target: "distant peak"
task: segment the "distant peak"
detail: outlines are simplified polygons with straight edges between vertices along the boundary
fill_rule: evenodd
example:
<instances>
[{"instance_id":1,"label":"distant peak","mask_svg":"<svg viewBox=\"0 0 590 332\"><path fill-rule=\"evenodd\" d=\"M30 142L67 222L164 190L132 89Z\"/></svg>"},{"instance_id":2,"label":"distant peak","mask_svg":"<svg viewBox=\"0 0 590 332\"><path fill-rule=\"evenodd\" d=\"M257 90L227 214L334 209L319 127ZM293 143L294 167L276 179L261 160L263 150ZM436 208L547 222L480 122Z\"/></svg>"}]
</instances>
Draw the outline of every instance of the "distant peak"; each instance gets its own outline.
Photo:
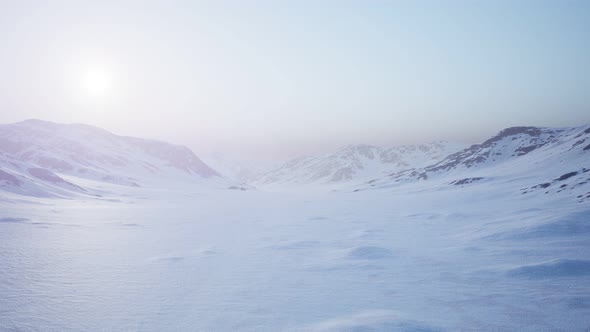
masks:
<instances>
[{"instance_id":1,"label":"distant peak","mask_svg":"<svg viewBox=\"0 0 590 332\"><path fill-rule=\"evenodd\" d=\"M350 144L341 148L341 150L363 150L367 149L376 148L376 146L367 144Z\"/></svg>"},{"instance_id":2,"label":"distant peak","mask_svg":"<svg viewBox=\"0 0 590 332\"><path fill-rule=\"evenodd\" d=\"M533 136L539 135L542 131L540 128L531 126L516 126L514 127L509 127L500 131L498 135L496 136L511 136L521 134L527 134Z\"/></svg>"},{"instance_id":3,"label":"distant peak","mask_svg":"<svg viewBox=\"0 0 590 332\"><path fill-rule=\"evenodd\" d=\"M53 122L37 119L27 119L20 122L15 123L18 124L25 124L34 125L53 126L58 124Z\"/></svg>"},{"instance_id":4,"label":"distant peak","mask_svg":"<svg viewBox=\"0 0 590 332\"><path fill-rule=\"evenodd\" d=\"M536 137L539 136L544 132L542 128L529 126L517 126L515 127L510 127L502 130L497 134L483 143L485 145L499 141L507 137L526 134L525 135Z\"/></svg>"},{"instance_id":5,"label":"distant peak","mask_svg":"<svg viewBox=\"0 0 590 332\"><path fill-rule=\"evenodd\" d=\"M76 123L58 123L44 120L36 119L28 119L22 121L11 124L11 125L22 126L44 129L55 130L67 129L68 130L73 129L101 134L106 135L114 135L110 132L102 128L86 124Z\"/></svg>"}]
</instances>

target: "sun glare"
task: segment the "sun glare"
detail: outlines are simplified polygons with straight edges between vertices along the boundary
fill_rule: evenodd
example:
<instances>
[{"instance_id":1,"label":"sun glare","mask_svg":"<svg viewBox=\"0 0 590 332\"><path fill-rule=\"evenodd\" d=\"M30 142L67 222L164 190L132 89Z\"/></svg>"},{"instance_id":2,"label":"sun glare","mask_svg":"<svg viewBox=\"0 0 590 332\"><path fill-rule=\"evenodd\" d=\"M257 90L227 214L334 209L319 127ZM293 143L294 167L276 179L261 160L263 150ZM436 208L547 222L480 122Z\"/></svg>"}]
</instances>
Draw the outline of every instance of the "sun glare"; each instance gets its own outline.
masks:
<instances>
[{"instance_id":1,"label":"sun glare","mask_svg":"<svg viewBox=\"0 0 590 332\"><path fill-rule=\"evenodd\" d=\"M93 96L102 96L106 95L109 91L111 84L110 78L108 74L104 70L98 69L91 69L86 72L85 81L85 87L88 93Z\"/></svg>"}]
</instances>

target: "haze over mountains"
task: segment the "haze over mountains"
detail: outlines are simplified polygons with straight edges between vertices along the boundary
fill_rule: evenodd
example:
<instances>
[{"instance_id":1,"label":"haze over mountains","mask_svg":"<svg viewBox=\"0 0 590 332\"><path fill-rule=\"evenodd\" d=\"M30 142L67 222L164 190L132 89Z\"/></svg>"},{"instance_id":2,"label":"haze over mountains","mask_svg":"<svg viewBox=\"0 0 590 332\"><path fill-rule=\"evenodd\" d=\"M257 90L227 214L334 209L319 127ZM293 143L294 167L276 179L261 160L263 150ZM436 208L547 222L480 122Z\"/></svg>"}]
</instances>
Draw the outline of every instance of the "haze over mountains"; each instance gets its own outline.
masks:
<instances>
[{"instance_id":1,"label":"haze over mountains","mask_svg":"<svg viewBox=\"0 0 590 332\"><path fill-rule=\"evenodd\" d=\"M0 331L47 332L114 331L325 332L590 331L590 0L421 1L2 1L0 22Z\"/></svg>"},{"instance_id":2,"label":"haze over mountains","mask_svg":"<svg viewBox=\"0 0 590 332\"><path fill-rule=\"evenodd\" d=\"M581 202L588 198L590 177L590 126L562 128L515 127L506 129L486 141L469 147L442 141L425 144L386 148L360 144L347 146L333 153L296 158L264 173L218 162L223 172L211 168L186 147L150 140L115 135L105 130L86 125L76 124L66 125L37 120L27 120L20 123L0 125L0 187L2 191L31 196L66 197L78 195L100 196L101 183L128 187L165 186L170 182L204 184L212 181L227 187L246 189L251 186L235 186L245 179L254 187L267 188L295 188L301 186L311 186L352 190L384 189L410 183L428 180L432 183L460 186L482 183L511 183L516 191L526 194L538 192L572 194Z\"/></svg>"},{"instance_id":3,"label":"haze over mountains","mask_svg":"<svg viewBox=\"0 0 590 332\"><path fill-rule=\"evenodd\" d=\"M96 194L95 185L83 186L79 182L98 184L102 182L116 185L138 187L147 184L180 181L188 182L203 179L220 177L218 173L204 163L188 148L158 141L116 135L102 129L83 124L59 124L37 120L29 120L17 123L0 125L0 180L2 190L24 195L37 196L70 196L74 194Z\"/></svg>"},{"instance_id":4,"label":"haze over mountains","mask_svg":"<svg viewBox=\"0 0 590 332\"><path fill-rule=\"evenodd\" d=\"M30 120L0 127L0 289L0 330L101 331L105 330L178 331L455 331L460 330L585 331L590 305L590 209L590 126L561 128L509 127L484 142L467 147L446 142L386 148L353 144L333 153L290 160L245 184L234 179L241 169L219 161L217 170L186 147L156 141L115 135L105 130L85 125L70 125Z\"/></svg>"},{"instance_id":5,"label":"haze over mountains","mask_svg":"<svg viewBox=\"0 0 590 332\"><path fill-rule=\"evenodd\" d=\"M337 184L367 180L393 172L409 168L426 166L441 160L451 153L459 150L461 145L441 141L428 144L403 146L389 148L385 148L363 144L347 146L335 152L322 155L297 158L290 161L257 179L255 183L260 185L293 184L297 185L308 184Z\"/></svg>"}]
</instances>

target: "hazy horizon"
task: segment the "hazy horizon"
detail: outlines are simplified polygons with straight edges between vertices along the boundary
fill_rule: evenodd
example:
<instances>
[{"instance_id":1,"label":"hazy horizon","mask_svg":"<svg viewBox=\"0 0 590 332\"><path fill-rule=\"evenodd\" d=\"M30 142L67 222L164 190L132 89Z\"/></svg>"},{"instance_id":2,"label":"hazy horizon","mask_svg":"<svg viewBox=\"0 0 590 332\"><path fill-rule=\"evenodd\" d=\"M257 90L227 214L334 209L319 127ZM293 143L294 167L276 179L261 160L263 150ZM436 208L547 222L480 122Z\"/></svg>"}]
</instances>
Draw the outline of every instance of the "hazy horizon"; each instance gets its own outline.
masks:
<instances>
[{"instance_id":1,"label":"hazy horizon","mask_svg":"<svg viewBox=\"0 0 590 332\"><path fill-rule=\"evenodd\" d=\"M300 332L393 331L590 331L590 0L147 0L31 0L0 2L0 331L271 331Z\"/></svg>"},{"instance_id":2,"label":"hazy horizon","mask_svg":"<svg viewBox=\"0 0 590 332\"><path fill-rule=\"evenodd\" d=\"M509 127L499 129L487 135L482 135L471 140L459 139L454 140L450 139L441 138L424 141L412 141L405 143L400 143L394 142L390 144L372 144L364 142L354 142L337 145L338 143L324 145L290 150L285 153L278 151L276 153L262 156L231 152L211 149L197 150L192 146L183 142L173 141L155 137L140 136L129 135L123 132L117 132L113 131L108 128L99 127L89 123L72 122L68 123L64 123L41 119L28 118L19 121L8 123L0 123L0 125L5 124L15 124L28 121L38 121L49 122L61 125L87 125L99 128L107 131L118 136L129 137L133 137L150 140L156 140L188 147L199 157L207 161L217 160L231 163L236 161L240 166L240 162L261 162L262 164L269 163L268 165L280 165L276 162L284 162L291 159L308 156L327 154L331 153L350 145L370 145L384 148L411 145L428 144L443 141L452 144L462 145L466 147L473 144L478 144L505 129ZM560 128L577 127L583 127L589 123L562 127Z\"/></svg>"},{"instance_id":3,"label":"hazy horizon","mask_svg":"<svg viewBox=\"0 0 590 332\"><path fill-rule=\"evenodd\" d=\"M590 46L587 41L590 24L590 3L583 1L500 1L492 2L456 1L441 3L430 1L406 2L283 2L257 1L249 4L234 2L104 2L62 1L43 4L33 2L3 3L0 15L0 33L5 51L0 54L0 123L11 123L31 118L63 123L83 123L100 127L121 135L151 138L188 146L199 155L219 154L233 158L281 159L330 151L350 143L389 146L444 140L475 144L504 128L521 125L560 127L590 124Z\"/></svg>"}]
</instances>

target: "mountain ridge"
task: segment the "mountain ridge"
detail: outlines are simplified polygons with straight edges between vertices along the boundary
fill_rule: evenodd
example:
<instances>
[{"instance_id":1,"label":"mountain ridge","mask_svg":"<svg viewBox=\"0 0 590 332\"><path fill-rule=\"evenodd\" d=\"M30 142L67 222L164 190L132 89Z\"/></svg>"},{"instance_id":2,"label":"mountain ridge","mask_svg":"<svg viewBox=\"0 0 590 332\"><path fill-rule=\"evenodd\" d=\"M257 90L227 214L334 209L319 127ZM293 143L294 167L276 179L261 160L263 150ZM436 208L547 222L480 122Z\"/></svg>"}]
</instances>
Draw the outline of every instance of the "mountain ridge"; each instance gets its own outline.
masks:
<instances>
[{"instance_id":1,"label":"mountain ridge","mask_svg":"<svg viewBox=\"0 0 590 332\"><path fill-rule=\"evenodd\" d=\"M397 187L404 184L423 181L433 181L442 185L459 186L471 185L475 183L502 184L512 185L511 191L522 195L539 194L568 193L575 196L580 202L590 200L590 124L581 126L560 128L519 126L507 128L479 144L475 144L448 156L439 162L420 168L413 168L391 173L384 177L374 179L360 186L359 190Z\"/></svg>"},{"instance_id":2,"label":"mountain ridge","mask_svg":"<svg viewBox=\"0 0 590 332\"><path fill-rule=\"evenodd\" d=\"M304 156L292 159L252 182L256 185L295 184L333 184L359 181L397 170L419 166L423 166L440 159L459 149L463 145L441 141L437 141L426 144L406 145L394 147L382 147L366 144L350 144L343 147L334 152L311 156Z\"/></svg>"},{"instance_id":3,"label":"mountain ridge","mask_svg":"<svg viewBox=\"0 0 590 332\"><path fill-rule=\"evenodd\" d=\"M139 187L141 182L152 182L165 178L192 179L203 179L221 177L219 173L207 165L187 147L156 140L117 135L105 129L85 124L61 124L42 120L30 119L20 122L0 125L0 182L0 188L17 193L33 195L52 195L52 191L57 192L57 196L64 196L64 190L78 193L87 191L83 187L65 179L64 176L80 179L133 187Z\"/></svg>"}]
</instances>

